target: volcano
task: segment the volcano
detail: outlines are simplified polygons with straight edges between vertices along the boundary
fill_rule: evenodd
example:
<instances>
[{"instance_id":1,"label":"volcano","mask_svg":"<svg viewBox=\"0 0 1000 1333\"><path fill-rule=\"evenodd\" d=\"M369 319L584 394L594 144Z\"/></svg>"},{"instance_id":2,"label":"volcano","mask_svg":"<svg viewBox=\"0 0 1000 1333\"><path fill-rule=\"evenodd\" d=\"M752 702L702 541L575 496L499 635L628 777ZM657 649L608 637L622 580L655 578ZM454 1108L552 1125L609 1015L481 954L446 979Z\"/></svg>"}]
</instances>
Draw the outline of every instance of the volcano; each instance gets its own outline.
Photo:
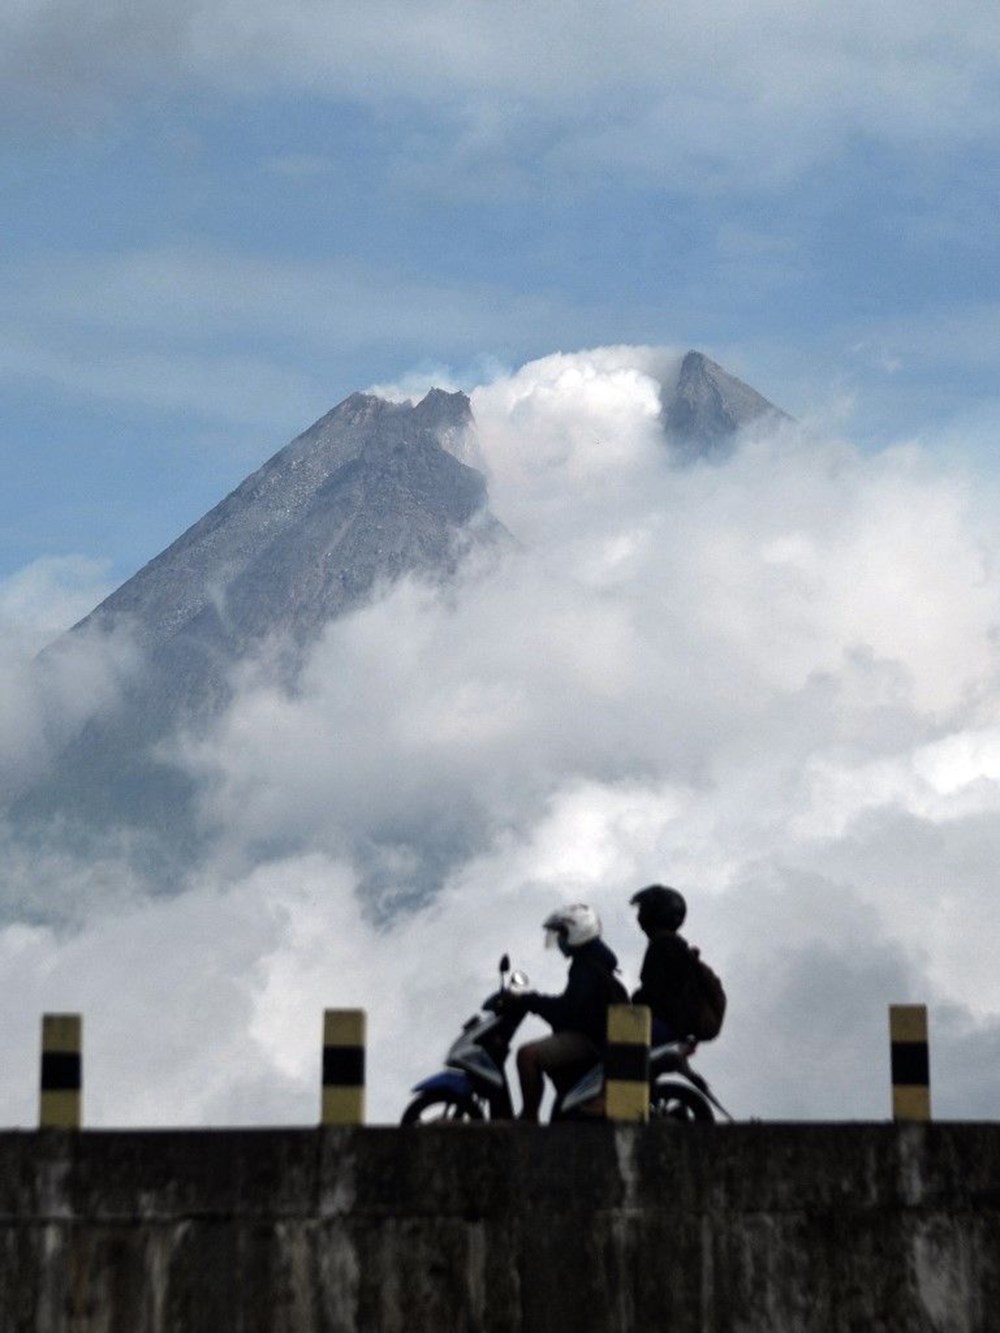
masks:
<instances>
[{"instance_id":1,"label":"volcano","mask_svg":"<svg viewBox=\"0 0 1000 1333\"><path fill-rule=\"evenodd\" d=\"M365 605L404 575L445 582L475 553L502 552L514 539L489 509L486 477L462 459L476 457L473 416L467 395L432 389L421 401L400 403L363 393L352 394L269 460L63 637L110 632L128 635L138 650L140 666L126 681L117 707L90 720L61 754L50 772L14 802L17 819L59 823L86 836L109 827L153 830L177 846L191 841L192 780L172 762L166 740L180 728L199 731L222 713L233 696L233 680L242 663L263 661L291 689L304 655L329 623ZM760 395L698 351L683 357L675 386L664 390L661 416L667 448L675 462L689 464L719 459L749 426L784 415Z\"/></svg>"}]
</instances>

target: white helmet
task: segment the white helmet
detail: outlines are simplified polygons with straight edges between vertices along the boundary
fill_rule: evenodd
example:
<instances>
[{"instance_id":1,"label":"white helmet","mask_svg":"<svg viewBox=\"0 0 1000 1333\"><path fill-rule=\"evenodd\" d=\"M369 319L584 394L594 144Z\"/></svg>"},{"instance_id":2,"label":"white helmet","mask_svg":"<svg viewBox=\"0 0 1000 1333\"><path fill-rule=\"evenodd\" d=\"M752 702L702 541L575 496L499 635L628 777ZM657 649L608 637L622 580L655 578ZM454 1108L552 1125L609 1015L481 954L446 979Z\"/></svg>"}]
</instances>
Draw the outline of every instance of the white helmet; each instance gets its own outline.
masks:
<instances>
[{"instance_id":1,"label":"white helmet","mask_svg":"<svg viewBox=\"0 0 1000 1333\"><path fill-rule=\"evenodd\" d=\"M574 949L601 936L601 923L596 911L584 904L572 904L552 913L543 923L543 928L546 932L545 944L547 948L557 943L564 949Z\"/></svg>"}]
</instances>

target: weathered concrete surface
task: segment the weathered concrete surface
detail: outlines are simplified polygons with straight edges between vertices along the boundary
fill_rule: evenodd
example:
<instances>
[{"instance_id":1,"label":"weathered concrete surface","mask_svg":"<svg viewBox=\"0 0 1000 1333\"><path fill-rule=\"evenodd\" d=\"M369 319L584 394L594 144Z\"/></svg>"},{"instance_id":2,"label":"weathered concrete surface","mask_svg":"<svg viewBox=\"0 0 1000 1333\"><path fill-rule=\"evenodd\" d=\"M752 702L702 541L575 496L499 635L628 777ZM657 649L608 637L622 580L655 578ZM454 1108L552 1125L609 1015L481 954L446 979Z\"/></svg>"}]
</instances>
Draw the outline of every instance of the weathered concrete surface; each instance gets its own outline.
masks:
<instances>
[{"instance_id":1,"label":"weathered concrete surface","mask_svg":"<svg viewBox=\"0 0 1000 1333\"><path fill-rule=\"evenodd\" d=\"M666 1126L612 1128L597 1124L537 1130L527 1126L211 1132L0 1134L0 1330L4 1333L278 1333L544 1333L667 1330L731 1333L970 1333L1000 1329L1000 1125Z\"/></svg>"}]
</instances>

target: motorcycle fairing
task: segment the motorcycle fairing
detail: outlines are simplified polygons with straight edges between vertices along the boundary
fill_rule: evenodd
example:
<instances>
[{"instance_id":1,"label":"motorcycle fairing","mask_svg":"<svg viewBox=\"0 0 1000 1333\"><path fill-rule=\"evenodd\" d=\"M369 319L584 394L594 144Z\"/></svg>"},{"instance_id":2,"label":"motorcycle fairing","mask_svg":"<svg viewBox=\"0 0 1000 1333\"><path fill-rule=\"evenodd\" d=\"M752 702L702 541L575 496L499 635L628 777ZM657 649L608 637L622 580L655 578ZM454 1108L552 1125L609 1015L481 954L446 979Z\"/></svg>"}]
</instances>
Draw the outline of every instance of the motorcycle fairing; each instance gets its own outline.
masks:
<instances>
[{"instance_id":1,"label":"motorcycle fairing","mask_svg":"<svg viewBox=\"0 0 1000 1333\"><path fill-rule=\"evenodd\" d=\"M595 1064L566 1094L561 1101L561 1108L563 1112L568 1112L579 1108L600 1095L604 1085L604 1070L602 1064Z\"/></svg>"},{"instance_id":2,"label":"motorcycle fairing","mask_svg":"<svg viewBox=\"0 0 1000 1333\"><path fill-rule=\"evenodd\" d=\"M449 1065L467 1069L475 1075L495 1087L500 1089L504 1084L503 1072L479 1043L480 1038L497 1026L500 1020L496 1015L487 1015L475 1027L465 1030L453 1044L447 1053L446 1060Z\"/></svg>"},{"instance_id":3,"label":"motorcycle fairing","mask_svg":"<svg viewBox=\"0 0 1000 1333\"><path fill-rule=\"evenodd\" d=\"M457 1071L444 1070L419 1082L413 1088L413 1092L440 1091L452 1093L457 1096L464 1097L472 1096L473 1091L471 1083L465 1074Z\"/></svg>"},{"instance_id":4,"label":"motorcycle fairing","mask_svg":"<svg viewBox=\"0 0 1000 1333\"><path fill-rule=\"evenodd\" d=\"M494 1013L485 1013L471 1017L463 1026L459 1037L453 1042L448 1054L449 1060L455 1052L463 1052L468 1046L477 1044L482 1037L496 1028L500 1022L499 1014Z\"/></svg>"},{"instance_id":5,"label":"motorcycle fairing","mask_svg":"<svg viewBox=\"0 0 1000 1333\"><path fill-rule=\"evenodd\" d=\"M687 1043L672 1041L652 1048L650 1054L650 1063L653 1068L658 1068L676 1070L684 1067L686 1063L686 1055L690 1048Z\"/></svg>"}]
</instances>

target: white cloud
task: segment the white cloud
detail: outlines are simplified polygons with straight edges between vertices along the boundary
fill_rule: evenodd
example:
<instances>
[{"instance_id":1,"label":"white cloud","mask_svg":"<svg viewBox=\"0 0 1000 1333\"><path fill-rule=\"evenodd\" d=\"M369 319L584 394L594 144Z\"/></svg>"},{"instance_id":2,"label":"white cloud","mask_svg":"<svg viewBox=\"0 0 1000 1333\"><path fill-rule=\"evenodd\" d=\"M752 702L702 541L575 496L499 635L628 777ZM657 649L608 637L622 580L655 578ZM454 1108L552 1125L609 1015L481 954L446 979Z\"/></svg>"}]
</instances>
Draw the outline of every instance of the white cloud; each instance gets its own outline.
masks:
<instances>
[{"instance_id":1,"label":"white cloud","mask_svg":"<svg viewBox=\"0 0 1000 1333\"><path fill-rule=\"evenodd\" d=\"M31 658L15 645L6 645L0 657L0 799L7 799L38 777L52 758L78 733L92 714L113 704L124 678L135 668L136 656L127 635L101 636L83 634L73 642L59 645L41 660Z\"/></svg>"},{"instance_id":2,"label":"white cloud","mask_svg":"<svg viewBox=\"0 0 1000 1333\"><path fill-rule=\"evenodd\" d=\"M38 651L83 617L112 590L107 562L80 556L41 557L0 582L0 622L8 645L17 640L24 652Z\"/></svg>"},{"instance_id":3,"label":"white cloud","mask_svg":"<svg viewBox=\"0 0 1000 1333\"><path fill-rule=\"evenodd\" d=\"M83 725L93 712L112 703L123 679L135 667L136 657L126 632L104 635L83 633L54 645L39 659L34 656L108 594L106 564L86 557L43 557L0 582L0 798L7 798L34 779L53 756Z\"/></svg>"},{"instance_id":4,"label":"white cloud","mask_svg":"<svg viewBox=\"0 0 1000 1333\"><path fill-rule=\"evenodd\" d=\"M0 1115L30 1119L23 1051L41 1008L84 1007L93 1044L93 1118L97 1123L314 1120L317 1108L320 1010L327 1004L365 1005L370 1010L372 1116L394 1119L413 1079L433 1068L461 1019L491 986L497 956L508 949L543 989L559 987L562 962L541 952L540 920L557 900L593 900L633 982L642 948L626 900L639 884L664 877L690 895L690 934L724 975L732 995L728 1030L700 1062L739 1115L887 1116L889 1002L928 1001L940 1045L939 1114L987 1114L1000 1011L993 881L1000 848L997 531L993 499L913 446L872 457L793 429L749 439L725 465L672 468L658 433L658 387L677 373L676 352L615 348L547 358L484 386L472 396L495 510L523 544L504 561L475 568L446 592L404 581L365 609L328 627L293 695L248 668L237 701L215 733L186 740L186 759L206 780L203 813L217 841L176 898L147 901L141 884L103 869L7 857L10 901L21 911L0 936L4 981L24 996L21 1024L3 1038L12 1075ZM92 909L61 935L36 924L56 887Z\"/></svg>"},{"instance_id":5,"label":"white cloud","mask_svg":"<svg viewBox=\"0 0 1000 1333\"><path fill-rule=\"evenodd\" d=\"M289 91L411 113L416 106L434 115L459 158L512 160L511 147L529 148L546 171L591 169L601 163L713 185L722 180L785 176L839 147L857 133L908 145L955 145L990 137L996 130L995 84L1000 56L1000 32L980 5L967 0L946 10L930 4L843 5L721 2L707 25L702 7L689 0L665 8L634 0L610 9L594 0L578 5L469 4L448 0L407 7L396 0L320 7L302 0L282 6L202 0L164 7L107 0L86 7L75 0L52 0L18 9L11 17L0 70L14 106L46 109L72 121L83 107L101 113L120 96L149 97L173 88L220 89L240 97Z\"/></svg>"}]
</instances>

